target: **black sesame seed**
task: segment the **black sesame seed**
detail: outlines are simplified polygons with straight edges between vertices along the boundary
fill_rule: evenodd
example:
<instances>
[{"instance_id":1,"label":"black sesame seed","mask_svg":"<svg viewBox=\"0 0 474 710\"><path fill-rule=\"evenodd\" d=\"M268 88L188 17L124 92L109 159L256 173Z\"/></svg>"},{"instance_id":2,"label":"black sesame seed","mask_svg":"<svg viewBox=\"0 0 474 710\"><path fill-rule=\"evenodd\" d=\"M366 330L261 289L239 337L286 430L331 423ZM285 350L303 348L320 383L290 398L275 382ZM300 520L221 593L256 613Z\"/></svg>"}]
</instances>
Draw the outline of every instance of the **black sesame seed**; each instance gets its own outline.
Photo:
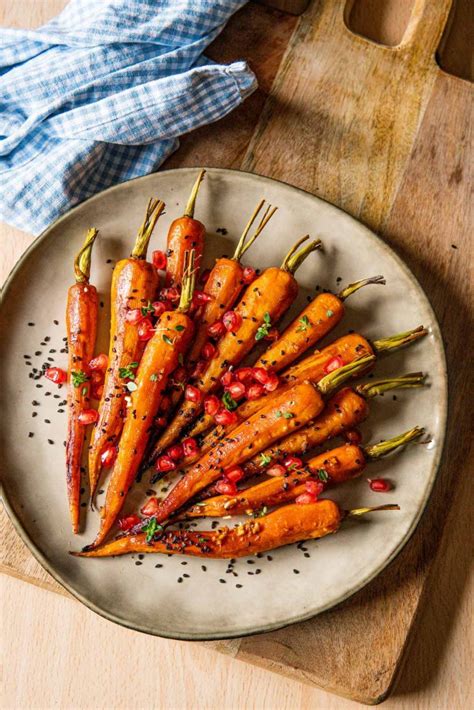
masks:
<instances>
[{"instance_id":1,"label":"black sesame seed","mask_svg":"<svg viewBox=\"0 0 474 710\"><path fill-rule=\"evenodd\" d=\"M235 584L236 588L242 588L243 585L241 584L236 584L236 586Z\"/></svg>"},{"instance_id":2,"label":"black sesame seed","mask_svg":"<svg viewBox=\"0 0 474 710\"><path fill-rule=\"evenodd\" d=\"M183 577L179 577L177 580L178 583L182 583L183 581Z\"/></svg>"},{"instance_id":3,"label":"black sesame seed","mask_svg":"<svg viewBox=\"0 0 474 710\"><path fill-rule=\"evenodd\" d=\"M48 439L48 443L51 445L54 445L54 441L50 439Z\"/></svg>"},{"instance_id":4,"label":"black sesame seed","mask_svg":"<svg viewBox=\"0 0 474 710\"><path fill-rule=\"evenodd\" d=\"M226 580L222 578L220 578L219 581L220 583L225 584L226 582Z\"/></svg>"},{"instance_id":5,"label":"black sesame seed","mask_svg":"<svg viewBox=\"0 0 474 710\"><path fill-rule=\"evenodd\" d=\"M33 432L29 432L28 435L29 438L33 438L34 434Z\"/></svg>"},{"instance_id":6,"label":"black sesame seed","mask_svg":"<svg viewBox=\"0 0 474 710\"><path fill-rule=\"evenodd\" d=\"M155 565L155 568L162 568L163 566L163 564L159 563Z\"/></svg>"},{"instance_id":7,"label":"black sesame seed","mask_svg":"<svg viewBox=\"0 0 474 710\"><path fill-rule=\"evenodd\" d=\"M31 327L35 325L35 323L33 322L28 322L28 323L27 325Z\"/></svg>"},{"instance_id":8,"label":"black sesame seed","mask_svg":"<svg viewBox=\"0 0 474 710\"><path fill-rule=\"evenodd\" d=\"M135 565L139 566L143 564L142 562L137 560L136 562L135 560Z\"/></svg>"},{"instance_id":9,"label":"black sesame seed","mask_svg":"<svg viewBox=\"0 0 474 710\"><path fill-rule=\"evenodd\" d=\"M203 572L206 572L207 571L207 567L204 565L202 565L201 568Z\"/></svg>"},{"instance_id":10,"label":"black sesame seed","mask_svg":"<svg viewBox=\"0 0 474 710\"><path fill-rule=\"evenodd\" d=\"M293 569L293 571L295 574L299 574L300 572L299 570L295 569Z\"/></svg>"}]
</instances>

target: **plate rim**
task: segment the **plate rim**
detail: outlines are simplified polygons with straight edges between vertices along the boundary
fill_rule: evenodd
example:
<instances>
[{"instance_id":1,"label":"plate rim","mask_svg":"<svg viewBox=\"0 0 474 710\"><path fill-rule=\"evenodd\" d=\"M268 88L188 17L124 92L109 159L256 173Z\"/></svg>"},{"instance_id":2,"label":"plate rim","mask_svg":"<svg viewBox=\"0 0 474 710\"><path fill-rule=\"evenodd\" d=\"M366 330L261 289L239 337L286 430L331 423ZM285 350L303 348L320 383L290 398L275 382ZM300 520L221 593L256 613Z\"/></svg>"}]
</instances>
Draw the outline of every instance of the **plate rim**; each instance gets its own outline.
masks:
<instances>
[{"instance_id":1,"label":"plate rim","mask_svg":"<svg viewBox=\"0 0 474 710\"><path fill-rule=\"evenodd\" d=\"M319 196L282 180L235 168L204 167L197 166L162 170L119 183L99 192L75 205L54 221L37 236L14 265L1 289L0 298L0 310L17 273L23 264L48 236L50 232L85 204L94 202L105 194L122 189L130 183L144 182L157 175L176 174L204 169L209 173L218 173L231 176L236 173L270 183L276 182L324 203L352 220L372 238L377 240L383 250L391 256L422 296L431 318L430 330L440 350L441 358L442 397L440 403L440 435L425 495L403 539L378 567L347 592L315 611L311 610L293 618L269 623L244 630L223 632L171 632L132 621L101 608L66 581L38 547L22 524L10 501L2 479L0 483L0 496L8 516L19 536L39 563L66 591L96 614L123 627L163 638L188 641L214 641L247 637L274 631L309 620L339 605L353 596L377 577L396 559L411 539L428 505L439 470L445 446L448 414L448 389L449 385L446 352L439 322L429 299L418 280L406 263L384 239L348 212Z\"/></svg>"}]
</instances>

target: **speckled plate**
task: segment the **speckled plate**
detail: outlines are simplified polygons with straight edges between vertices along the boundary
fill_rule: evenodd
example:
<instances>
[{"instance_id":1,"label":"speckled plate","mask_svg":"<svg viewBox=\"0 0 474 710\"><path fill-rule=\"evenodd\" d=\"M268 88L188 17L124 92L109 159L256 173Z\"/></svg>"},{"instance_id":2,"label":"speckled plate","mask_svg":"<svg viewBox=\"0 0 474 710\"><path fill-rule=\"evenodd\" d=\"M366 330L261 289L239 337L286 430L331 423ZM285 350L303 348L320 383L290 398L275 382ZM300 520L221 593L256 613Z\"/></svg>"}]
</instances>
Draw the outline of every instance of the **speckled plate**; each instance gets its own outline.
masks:
<instances>
[{"instance_id":1,"label":"speckled plate","mask_svg":"<svg viewBox=\"0 0 474 710\"><path fill-rule=\"evenodd\" d=\"M161 172L107 190L70 211L41 235L17 264L5 288L1 316L1 346L3 413L1 456L6 507L21 537L48 572L87 606L110 620L141 631L181 639L219 639L272 630L310 617L336 605L368 583L397 555L412 533L424 509L434 481L443 446L447 390L444 353L440 333L428 300L410 271L383 241L341 210L290 185L242 172L210 169L201 188L196 215L208 226L207 261L233 250L233 246L258 199L263 197L280 208L246 260L261 268L279 263L293 241L306 233L323 238L325 253L311 255L297 274L302 292L287 321L318 287L335 289L363 277L383 273L388 285L367 287L347 302L347 315L331 339L353 328L372 338L392 334L423 324L430 330L429 336L412 347L384 359L377 364L376 377L423 369L430 374L429 388L402 392L372 401L372 414L363 428L365 442L378 441L418 424L426 427L432 438L431 445L417 445L371 466L369 476L385 475L395 483L394 491L383 495L370 491L365 476L330 493L346 508L392 502L400 504L400 512L379 513L345 525L337 535L229 564L225 561L151 555L98 560L72 558L68 553L91 541L97 528L97 514L89 511L83 498L84 532L75 538L71 533L66 499L63 444L66 429L65 392L37 375L44 363L66 366L63 338L66 291L71 282L73 259L89 226L98 226L101 235L94 249L92 279L101 293L101 330L97 352L107 349L110 279L114 261L128 254L150 195L164 199L168 207L152 238L151 248L163 248L169 221L182 213L196 169ZM146 479L133 490L129 508L151 487Z\"/></svg>"}]
</instances>

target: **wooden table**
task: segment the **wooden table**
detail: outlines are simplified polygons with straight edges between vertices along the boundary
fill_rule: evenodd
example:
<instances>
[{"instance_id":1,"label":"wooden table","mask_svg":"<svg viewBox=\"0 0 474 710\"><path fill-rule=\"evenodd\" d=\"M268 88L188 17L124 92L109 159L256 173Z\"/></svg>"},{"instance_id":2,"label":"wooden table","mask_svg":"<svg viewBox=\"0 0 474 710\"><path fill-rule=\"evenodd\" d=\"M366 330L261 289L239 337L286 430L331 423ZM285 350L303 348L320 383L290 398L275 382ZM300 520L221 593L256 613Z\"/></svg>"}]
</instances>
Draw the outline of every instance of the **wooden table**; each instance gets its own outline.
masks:
<instances>
[{"instance_id":1,"label":"wooden table","mask_svg":"<svg viewBox=\"0 0 474 710\"><path fill-rule=\"evenodd\" d=\"M223 707L293 708L298 707L343 708L353 703L288 679L286 675L370 702L384 694L394 678L408 631L412 631L403 669L387 707L467 708L473 656L468 631L473 622L467 587L472 536L472 475L468 476L469 433L466 401L470 351L468 241L469 131L466 102L472 94L468 81L440 72L433 59L451 0L417 0L403 44L395 49L376 45L346 30L342 23L343 0L315 0L301 20L252 4L236 15L208 53L219 60L247 57L259 76L260 89L238 110L215 126L206 127L183 139L181 148L164 166L199 165L240 167L287 180L335 202L381 233L409 263L429 295L446 336L451 386L451 418L455 421L433 499L414 538L391 568L350 602L308 624L241 642L196 645L150 638L113 626L57 592L59 588L37 565L5 521L4 593L6 650L8 654L5 707L146 708ZM411 12L412 0L389 2L385 14L374 0L360 0L345 15L351 29L388 45L397 45ZM65 0L3 0L3 24L35 27L60 10ZM462 51L453 51L453 42L462 47L468 3L460 3L454 22L454 40L443 44L441 63L462 78L466 71ZM1 265L3 278L31 241L31 236L3 225ZM215 649L276 671L279 675L215 654ZM11 579L12 575L39 585L43 590Z\"/></svg>"}]
</instances>

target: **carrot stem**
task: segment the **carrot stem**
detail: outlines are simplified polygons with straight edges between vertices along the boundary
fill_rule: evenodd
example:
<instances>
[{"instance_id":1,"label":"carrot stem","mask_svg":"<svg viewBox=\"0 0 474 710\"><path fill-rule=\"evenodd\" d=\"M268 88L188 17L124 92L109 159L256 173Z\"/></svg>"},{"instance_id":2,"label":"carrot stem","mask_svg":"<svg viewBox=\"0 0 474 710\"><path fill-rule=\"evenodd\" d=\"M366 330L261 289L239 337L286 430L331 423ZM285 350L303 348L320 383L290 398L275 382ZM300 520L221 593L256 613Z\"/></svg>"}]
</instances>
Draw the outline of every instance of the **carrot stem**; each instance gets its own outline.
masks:
<instances>
[{"instance_id":1,"label":"carrot stem","mask_svg":"<svg viewBox=\"0 0 474 710\"><path fill-rule=\"evenodd\" d=\"M151 198L148 204L145 219L141 226L137 235L134 247L130 258L139 259L145 259L150 239L154 228L159 217L163 211L166 204L160 200Z\"/></svg>"},{"instance_id":2,"label":"carrot stem","mask_svg":"<svg viewBox=\"0 0 474 710\"><path fill-rule=\"evenodd\" d=\"M74 262L74 266L75 278L77 283L84 282L88 282L90 277L91 258L92 248L95 240L99 232L96 228L90 228L87 233L85 241L81 249L76 256Z\"/></svg>"},{"instance_id":3,"label":"carrot stem","mask_svg":"<svg viewBox=\"0 0 474 710\"><path fill-rule=\"evenodd\" d=\"M195 251L194 249L190 251L192 252L186 251L184 257L184 270L183 274L182 287L178 309L180 312L185 313L189 310L192 302L194 291L196 278L195 259Z\"/></svg>"},{"instance_id":4,"label":"carrot stem","mask_svg":"<svg viewBox=\"0 0 474 710\"><path fill-rule=\"evenodd\" d=\"M424 428L416 426L410 430L390 439L363 448L368 459L377 459L385 456L392 452L399 447L405 445L418 438L424 433Z\"/></svg>"},{"instance_id":5,"label":"carrot stem","mask_svg":"<svg viewBox=\"0 0 474 710\"><path fill-rule=\"evenodd\" d=\"M317 388L322 394L326 396L336 389L349 378L354 376L370 367L375 361L376 359L374 355L369 355L352 362L331 372L320 380L317 384Z\"/></svg>"},{"instance_id":6,"label":"carrot stem","mask_svg":"<svg viewBox=\"0 0 474 710\"><path fill-rule=\"evenodd\" d=\"M358 281L350 284L345 288L338 294L339 299L343 301L347 299L351 295L367 285L376 284L385 285L387 280L381 275L376 276L364 279Z\"/></svg>"},{"instance_id":7,"label":"carrot stem","mask_svg":"<svg viewBox=\"0 0 474 710\"><path fill-rule=\"evenodd\" d=\"M423 337L429 333L422 324L415 329L403 332L387 338L383 338L372 342L372 346L377 354L393 351L405 346Z\"/></svg>"},{"instance_id":8,"label":"carrot stem","mask_svg":"<svg viewBox=\"0 0 474 710\"><path fill-rule=\"evenodd\" d=\"M280 268L285 271L294 274L310 253L320 248L321 246L321 240L319 239L313 241L299 250L298 249L301 245L309 239L309 235L306 235L295 243L285 257Z\"/></svg>"},{"instance_id":9,"label":"carrot stem","mask_svg":"<svg viewBox=\"0 0 474 710\"><path fill-rule=\"evenodd\" d=\"M200 172L195 182L188 200L185 210L184 215L185 217L194 218L195 204L200 185L206 172L203 168Z\"/></svg>"},{"instance_id":10,"label":"carrot stem","mask_svg":"<svg viewBox=\"0 0 474 710\"><path fill-rule=\"evenodd\" d=\"M278 208L270 206L269 204L258 226L254 235L247 242L246 239L251 227L265 202L265 200L261 200L254 211L245 228L240 238L233 256L233 260L240 261L245 252L250 248Z\"/></svg>"},{"instance_id":11,"label":"carrot stem","mask_svg":"<svg viewBox=\"0 0 474 710\"><path fill-rule=\"evenodd\" d=\"M373 507L369 507L353 509L348 511L344 511L346 517L359 517L371 512L381 511L385 511L400 510L400 506L397 504L387 504L379 506Z\"/></svg>"},{"instance_id":12,"label":"carrot stem","mask_svg":"<svg viewBox=\"0 0 474 710\"><path fill-rule=\"evenodd\" d=\"M382 379L354 387L355 391L366 399L372 398L385 392L386 391L397 389L414 388L419 388L424 386L426 375L421 372L417 372L404 375L399 377Z\"/></svg>"}]
</instances>

